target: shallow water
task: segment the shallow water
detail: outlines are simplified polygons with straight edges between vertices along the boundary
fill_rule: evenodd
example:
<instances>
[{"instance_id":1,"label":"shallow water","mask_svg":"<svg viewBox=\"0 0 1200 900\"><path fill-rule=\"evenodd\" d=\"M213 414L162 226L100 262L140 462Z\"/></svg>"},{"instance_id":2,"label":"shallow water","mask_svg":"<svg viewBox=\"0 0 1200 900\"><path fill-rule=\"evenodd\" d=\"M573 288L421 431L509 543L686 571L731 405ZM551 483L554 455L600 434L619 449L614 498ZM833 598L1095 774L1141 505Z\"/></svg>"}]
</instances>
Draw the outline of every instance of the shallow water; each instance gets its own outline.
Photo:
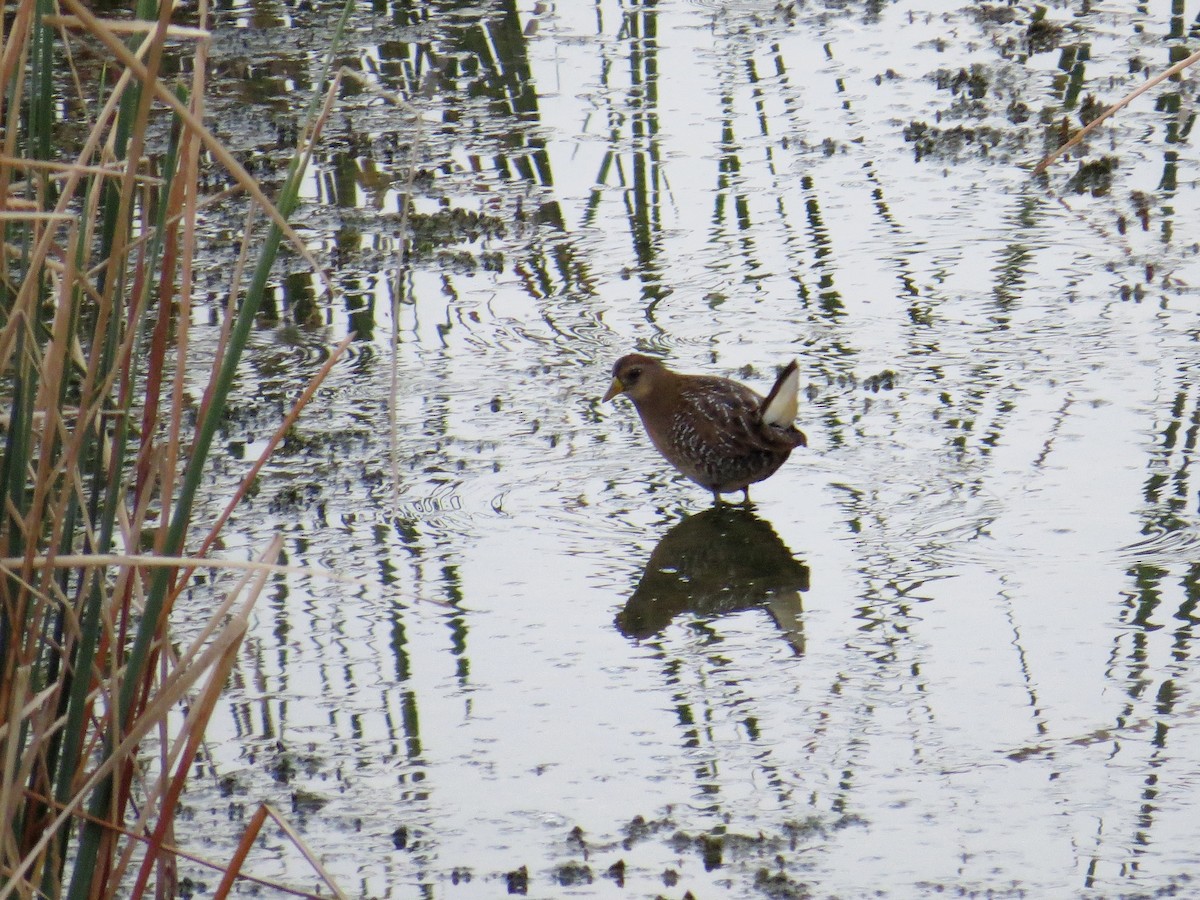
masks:
<instances>
[{"instance_id":1,"label":"shallow water","mask_svg":"<svg viewBox=\"0 0 1200 900\"><path fill-rule=\"evenodd\" d=\"M178 831L182 845L224 860L260 800L286 811L347 894L375 897L685 897L1149 896L1196 891L1199 679L1192 652L1200 575L1195 488L1198 250L1190 78L1152 91L1092 138L1090 159L1118 157L1106 193L1074 193L1070 160L1041 183L1028 175L1050 132L1090 94L1110 103L1171 61L1187 18L1165 7L1054 6L1031 32L1028 10L912 0L883 5L675 2L647 5L383 3L357 11L348 62L389 90L409 91L423 118L414 209L419 245L392 322L395 251L412 131L402 113L361 91L344 92L297 219L331 265L338 296L323 301L298 261L280 280L274 312L258 333L207 501L215 515L299 388L348 331L359 335L226 533L224 554L248 557L282 531L288 562L364 580L370 587L288 576L264 595ZM628 402L599 404L613 359L633 348L665 354L677 368L735 376L764 390L784 360L800 359L809 447L754 491L754 510L710 512L707 493L673 475L650 446ZM277 93L231 137L268 159L297 113L335 10L324 5L229 4L215 41L214 115L230 117L256 94L237 76L246 58ZM252 852L247 870L313 890L318 879L284 837L272 834ZM394 495L387 439L392 327L397 328L399 482ZM214 600L202 585L178 612L182 633ZM183 868L193 887L217 881L198 867ZM193 341L218 330L201 308ZM213 213L214 240L232 226Z\"/></svg>"}]
</instances>

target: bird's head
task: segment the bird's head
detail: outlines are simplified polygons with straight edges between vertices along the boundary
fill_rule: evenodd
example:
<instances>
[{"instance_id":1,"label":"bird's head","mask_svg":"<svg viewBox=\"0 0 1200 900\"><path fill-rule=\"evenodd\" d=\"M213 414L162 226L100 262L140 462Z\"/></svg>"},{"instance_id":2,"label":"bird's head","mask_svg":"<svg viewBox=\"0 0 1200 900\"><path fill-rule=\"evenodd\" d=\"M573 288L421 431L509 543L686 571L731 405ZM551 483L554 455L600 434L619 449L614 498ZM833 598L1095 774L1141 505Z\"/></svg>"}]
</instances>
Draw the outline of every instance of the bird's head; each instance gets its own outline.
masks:
<instances>
[{"instance_id":1,"label":"bird's head","mask_svg":"<svg viewBox=\"0 0 1200 900\"><path fill-rule=\"evenodd\" d=\"M636 403L646 400L654 393L657 385L664 381L669 372L658 359L640 354L630 354L618 359L613 368L613 378L609 388L605 394L602 402L607 402L619 394L625 393Z\"/></svg>"}]
</instances>

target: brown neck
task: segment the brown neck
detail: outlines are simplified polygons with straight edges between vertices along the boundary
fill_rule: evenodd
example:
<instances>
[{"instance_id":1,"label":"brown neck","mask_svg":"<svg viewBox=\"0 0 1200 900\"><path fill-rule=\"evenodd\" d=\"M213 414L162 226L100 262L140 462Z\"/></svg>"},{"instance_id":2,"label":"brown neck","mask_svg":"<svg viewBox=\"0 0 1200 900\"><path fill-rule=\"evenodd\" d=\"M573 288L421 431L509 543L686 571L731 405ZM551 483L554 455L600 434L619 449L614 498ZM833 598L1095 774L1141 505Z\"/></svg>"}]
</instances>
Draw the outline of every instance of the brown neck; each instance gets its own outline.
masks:
<instances>
[{"instance_id":1,"label":"brown neck","mask_svg":"<svg viewBox=\"0 0 1200 900\"><path fill-rule=\"evenodd\" d=\"M661 446L666 437L671 425L672 413L682 387L682 377L666 368L655 372L653 383L644 385L646 389L642 396L638 396L642 391L630 395L647 431L655 444Z\"/></svg>"}]
</instances>

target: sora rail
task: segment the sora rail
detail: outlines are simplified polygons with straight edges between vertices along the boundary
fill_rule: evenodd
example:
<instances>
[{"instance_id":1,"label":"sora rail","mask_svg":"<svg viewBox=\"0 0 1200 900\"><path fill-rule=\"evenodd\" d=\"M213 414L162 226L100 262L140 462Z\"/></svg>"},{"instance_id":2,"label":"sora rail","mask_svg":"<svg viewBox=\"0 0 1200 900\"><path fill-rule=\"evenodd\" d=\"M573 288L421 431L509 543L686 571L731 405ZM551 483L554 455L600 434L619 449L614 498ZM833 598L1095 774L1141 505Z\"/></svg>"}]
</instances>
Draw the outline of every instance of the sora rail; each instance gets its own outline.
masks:
<instances>
[{"instance_id":1,"label":"sora rail","mask_svg":"<svg viewBox=\"0 0 1200 900\"><path fill-rule=\"evenodd\" d=\"M632 353L619 359L613 367L613 380L602 400L607 401L622 393L629 395L655 448L681 473L713 493L714 502L721 503L720 494L743 490L745 503L749 503L749 485L768 478L786 461L794 448L806 445L806 436L793 425L797 410L799 380L797 363L793 360L783 369L766 398L736 381L720 377L675 373L655 358Z\"/></svg>"}]
</instances>

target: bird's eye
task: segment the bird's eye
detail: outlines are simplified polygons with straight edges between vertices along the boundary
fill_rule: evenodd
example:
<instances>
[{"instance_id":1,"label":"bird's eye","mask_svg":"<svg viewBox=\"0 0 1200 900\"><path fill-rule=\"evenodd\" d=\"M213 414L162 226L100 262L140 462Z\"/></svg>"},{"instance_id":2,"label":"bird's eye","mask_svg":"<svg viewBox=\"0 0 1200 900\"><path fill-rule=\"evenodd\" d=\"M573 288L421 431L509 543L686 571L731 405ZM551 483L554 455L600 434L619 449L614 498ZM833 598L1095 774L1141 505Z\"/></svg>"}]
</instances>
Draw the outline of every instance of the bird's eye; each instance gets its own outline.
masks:
<instances>
[{"instance_id":1,"label":"bird's eye","mask_svg":"<svg viewBox=\"0 0 1200 900\"><path fill-rule=\"evenodd\" d=\"M643 371L639 368L634 368L629 370L625 379L628 383L636 382L640 377Z\"/></svg>"}]
</instances>

